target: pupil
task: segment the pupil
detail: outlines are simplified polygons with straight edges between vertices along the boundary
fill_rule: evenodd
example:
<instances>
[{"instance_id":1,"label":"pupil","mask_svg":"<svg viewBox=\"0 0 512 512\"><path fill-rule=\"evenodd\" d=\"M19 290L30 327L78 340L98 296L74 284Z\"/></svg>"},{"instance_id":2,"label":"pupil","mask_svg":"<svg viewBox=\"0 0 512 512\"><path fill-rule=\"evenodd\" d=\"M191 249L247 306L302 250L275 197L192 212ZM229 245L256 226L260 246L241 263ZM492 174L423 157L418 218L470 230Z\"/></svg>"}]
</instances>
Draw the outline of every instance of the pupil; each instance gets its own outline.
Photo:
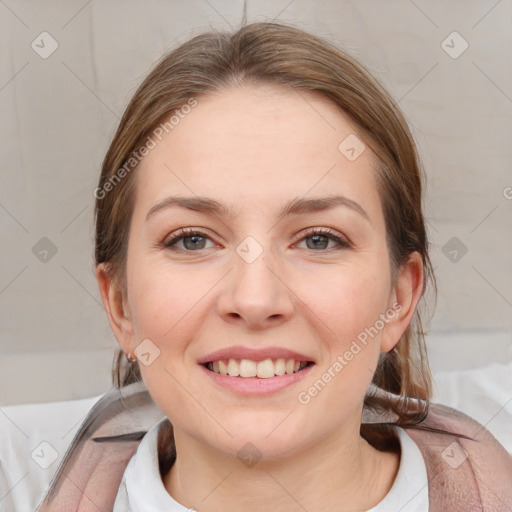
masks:
<instances>
[{"instance_id":1,"label":"pupil","mask_svg":"<svg viewBox=\"0 0 512 512\"><path fill-rule=\"evenodd\" d=\"M326 240L328 243L327 237L323 235L314 235L310 238L316 242L317 241L320 239L324 239L324 243L322 244L318 244L314 243L313 246L314 247L319 247L325 248L325 244ZM310 246L309 248L311 248Z\"/></svg>"},{"instance_id":2,"label":"pupil","mask_svg":"<svg viewBox=\"0 0 512 512\"><path fill-rule=\"evenodd\" d=\"M205 239L202 237L197 235L193 235L184 238L184 245L187 246L187 241L193 239L194 241L194 243L189 247L186 248L203 248L201 245L201 247L196 243L198 239Z\"/></svg>"}]
</instances>

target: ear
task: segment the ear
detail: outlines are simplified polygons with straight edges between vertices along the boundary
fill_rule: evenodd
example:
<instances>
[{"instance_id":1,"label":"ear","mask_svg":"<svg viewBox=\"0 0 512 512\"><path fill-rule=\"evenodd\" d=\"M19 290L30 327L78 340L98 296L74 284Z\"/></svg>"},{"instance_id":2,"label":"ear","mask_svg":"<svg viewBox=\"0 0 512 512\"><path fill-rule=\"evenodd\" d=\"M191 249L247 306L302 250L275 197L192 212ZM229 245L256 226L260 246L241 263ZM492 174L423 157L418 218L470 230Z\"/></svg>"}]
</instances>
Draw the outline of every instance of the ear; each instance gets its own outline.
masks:
<instances>
[{"instance_id":1,"label":"ear","mask_svg":"<svg viewBox=\"0 0 512 512\"><path fill-rule=\"evenodd\" d=\"M413 252L410 256L408 261L399 270L396 283L393 288L390 298L390 302L388 306L390 313L387 318L391 318L386 324L381 337L381 352L389 352L396 345L412 320L423 291L424 282L423 269L423 264L421 256L418 252ZM391 311L395 313L393 317Z\"/></svg>"},{"instance_id":2,"label":"ear","mask_svg":"<svg viewBox=\"0 0 512 512\"><path fill-rule=\"evenodd\" d=\"M102 263L97 265L95 273L104 307L107 315L108 320L115 337L121 346L123 350L127 354L134 350L133 341L133 327L127 301L123 294L121 287L112 278L110 273L108 264Z\"/></svg>"}]
</instances>

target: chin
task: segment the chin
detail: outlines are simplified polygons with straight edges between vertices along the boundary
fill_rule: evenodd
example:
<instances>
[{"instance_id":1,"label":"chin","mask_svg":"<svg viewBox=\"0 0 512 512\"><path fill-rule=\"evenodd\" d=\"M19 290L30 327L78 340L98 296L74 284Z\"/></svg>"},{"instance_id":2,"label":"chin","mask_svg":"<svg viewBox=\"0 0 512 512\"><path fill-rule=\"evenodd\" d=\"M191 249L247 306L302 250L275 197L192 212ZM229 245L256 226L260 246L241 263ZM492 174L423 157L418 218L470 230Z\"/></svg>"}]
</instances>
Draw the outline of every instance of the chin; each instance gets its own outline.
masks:
<instances>
[{"instance_id":1,"label":"chin","mask_svg":"<svg viewBox=\"0 0 512 512\"><path fill-rule=\"evenodd\" d=\"M261 414L255 415L248 424L248 417L243 422L239 421L231 423L224 420L223 425L233 438L223 430L220 438L213 440L204 437L205 441L227 454L239 458L243 463L244 458L264 460L274 460L281 459L300 449L306 442L303 437L305 433L292 424L286 424L291 418L285 419L287 415L281 413L277 419L275 415L267 420L261 418Z\"/></svg>"},{"instance_id":2,"label":"chin","mask_svg":"<svg viewBox=\"0 0 512 512\"><path fill-rule=\"evenodd\" d=\"M230 440L228 445L220 445L215 447L220 451L239 460L242 464L248 468L258 465L259 470L265 462L270 462L280 460L288 457L298 450L297 444L289 439L284 439L254 438L249 436L245 437L241 436Z\"/></svg>"}]
</instances>

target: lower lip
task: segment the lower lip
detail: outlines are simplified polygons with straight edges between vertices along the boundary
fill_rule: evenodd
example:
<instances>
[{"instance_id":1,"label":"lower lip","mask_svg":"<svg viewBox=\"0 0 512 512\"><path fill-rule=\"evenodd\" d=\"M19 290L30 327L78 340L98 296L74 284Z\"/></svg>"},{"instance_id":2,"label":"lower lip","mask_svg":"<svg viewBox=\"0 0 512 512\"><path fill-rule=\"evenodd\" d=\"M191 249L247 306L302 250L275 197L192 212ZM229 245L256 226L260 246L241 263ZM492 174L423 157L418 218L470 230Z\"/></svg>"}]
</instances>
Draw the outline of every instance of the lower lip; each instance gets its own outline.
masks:
<instances>
[{"instance_id":1,"label":"lower lip","mask_svg":"<svg viewBox=\"0 0 512 512\"><path fill-rule=\"evenodd\" d=\"M307 376L315 364L311 364L300 371L292 374L285 374L281 376L276 376L269 378L250 377L250 378L235 377L219 374L207 369L204 365L200 365L203 371L218 385L233 392L243 396L255 396L268 395L277 392L298 382Z\"/></svg>"}]
</instances>

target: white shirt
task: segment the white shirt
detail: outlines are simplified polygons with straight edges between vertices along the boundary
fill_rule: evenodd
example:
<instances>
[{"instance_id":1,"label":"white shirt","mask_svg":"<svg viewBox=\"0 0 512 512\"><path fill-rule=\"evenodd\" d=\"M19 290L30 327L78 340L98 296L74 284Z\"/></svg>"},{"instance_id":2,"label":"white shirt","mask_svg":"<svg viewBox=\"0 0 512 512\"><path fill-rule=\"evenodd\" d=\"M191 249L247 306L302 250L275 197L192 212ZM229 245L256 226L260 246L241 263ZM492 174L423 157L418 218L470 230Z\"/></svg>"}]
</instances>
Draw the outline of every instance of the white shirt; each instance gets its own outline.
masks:
<instances>
[{"instance_id":1,"label":"white shirt","mask_svg":"<svg viewBox=\"0 0 512 512\"><path fill-rule=\"evenodd\" d=\"M113 512L190 512L194 510L186 507L174 500L164 487L159 470L157 447L158 430L165 419L152 427L141 441L136 451L126 467L114 505ZM429 503L428 498L428 483L425 463L419 448L403 429L395 428L400 442L401 454L399 469L392 487L387 495L374 507L366 512L428 512Z\"/></svg>"}]
</instances>

